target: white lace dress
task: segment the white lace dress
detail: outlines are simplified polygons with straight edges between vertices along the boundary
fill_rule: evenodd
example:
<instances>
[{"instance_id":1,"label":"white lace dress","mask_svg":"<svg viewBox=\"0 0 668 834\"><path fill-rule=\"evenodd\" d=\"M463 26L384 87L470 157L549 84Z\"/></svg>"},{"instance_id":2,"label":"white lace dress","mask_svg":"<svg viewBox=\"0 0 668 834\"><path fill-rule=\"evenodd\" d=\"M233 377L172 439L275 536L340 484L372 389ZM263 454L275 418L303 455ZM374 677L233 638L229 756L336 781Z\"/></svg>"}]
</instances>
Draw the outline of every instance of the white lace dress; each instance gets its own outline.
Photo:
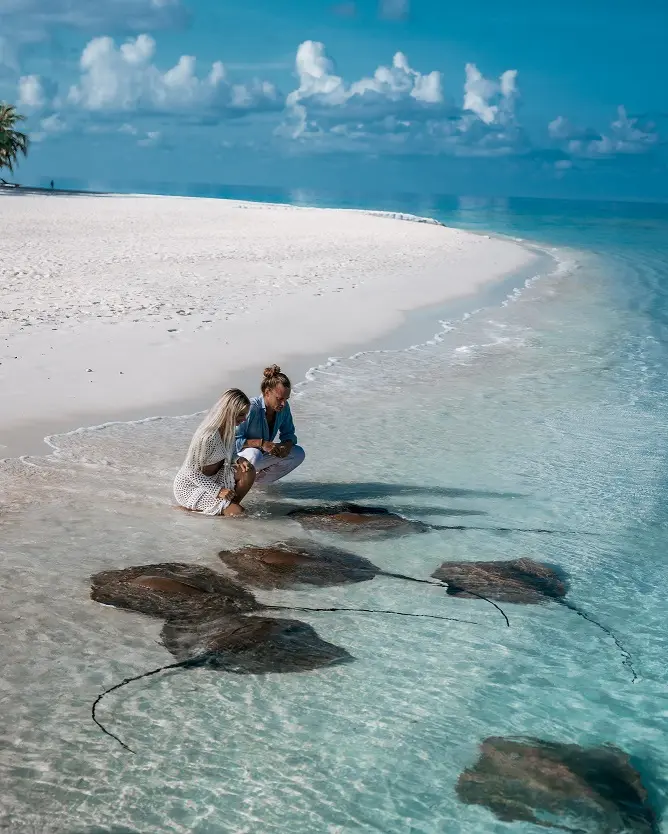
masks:
<instances>
[{"instance_id":1,"label":"white lace dress","mask_svg":"<svg viewBox=\"0 0 668 834\"><path fill-rule=\"evenodd\" d=\"M208 440L206 446L206 466L224 461L221 469L213 476L206 476L198 469L184 463L176 476L173 487L174 496L179 505L187 509L210 515L219 515L230 505L231 501L218 499L218 494L222 488L234 490L235 486L233 459L236 455L234 451L225 448L218 432L215 432Z\"/></svg>"}]
</instances>

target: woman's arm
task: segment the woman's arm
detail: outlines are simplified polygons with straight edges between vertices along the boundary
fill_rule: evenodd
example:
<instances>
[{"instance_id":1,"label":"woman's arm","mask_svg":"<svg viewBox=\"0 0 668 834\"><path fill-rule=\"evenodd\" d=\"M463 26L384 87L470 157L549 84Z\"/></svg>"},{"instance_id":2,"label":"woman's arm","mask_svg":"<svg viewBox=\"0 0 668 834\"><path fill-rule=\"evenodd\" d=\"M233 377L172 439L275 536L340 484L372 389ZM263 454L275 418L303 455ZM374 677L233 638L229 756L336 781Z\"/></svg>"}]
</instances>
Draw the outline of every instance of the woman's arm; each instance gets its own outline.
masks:
<instances>
[{"instance_id":1,"label":"woman's arm","mask_svg":"<svg viewBox=\"0 0 668 834\"><path fill-rule=\"evenodd\" d=\"M215 477L212 477L203 471L192 471L189 475L193 482L211 496L216 499L222 500L227 498L232 501L233 492L220 484ZM222 462L205 467L205 469L209 469L213 467L217 467L219 472L226 461L220 461ZM226 494L232 492L232 496Z\"/></svg>"},{"instance_id":2,"label":"woman's arm","mask_svg":"<svg viewBox=\"0 0 668 834\"><path fill-rule=\"evenodd\" d=\"M221 460L220 462L202 467L202 472L204 476L212 477L216 475L224 465L225 461Z\"/></svg>"}]
</instances>

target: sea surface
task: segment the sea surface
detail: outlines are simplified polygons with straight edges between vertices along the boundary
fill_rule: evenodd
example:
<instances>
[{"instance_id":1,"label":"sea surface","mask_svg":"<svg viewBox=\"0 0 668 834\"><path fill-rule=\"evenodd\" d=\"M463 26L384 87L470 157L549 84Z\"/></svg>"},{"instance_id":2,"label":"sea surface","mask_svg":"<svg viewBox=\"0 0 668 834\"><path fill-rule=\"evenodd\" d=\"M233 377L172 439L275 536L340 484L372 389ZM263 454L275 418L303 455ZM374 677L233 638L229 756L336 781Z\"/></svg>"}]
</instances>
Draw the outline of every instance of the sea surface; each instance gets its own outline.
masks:
<instances>
[{"instance_id":1,"label":"sea surface","mask_svg":"<svg viewBox=\"0 0 668 834\"><path fill-rule=\"evenodd\" d=\"M0 513L0 556L4 568L0 652L0 826L15 834L242 833L525 834L544 830L527 822L504 823L483 807L464 805L454 790L460 773L475 762L485 737L519 735L582 745L614 744L630 754L660 818L668 801L667 477L668 377L668 207L650 205L424 198L346 199L303 194L244 196L321 205L336 204L428 215L451 225L533 241L545 250L537 274L471 303L467 311L435 311L420 344L335 358L295 387L292 406L307 463L272 493L249 502L256 520L237 524L192 517L171 509L171 481L198 420L195 416L110 425L51 438L52 455L1 464L11 501ZM443 562L530 558L558 566L569 579L568 599L616 636L560 605L502 605L511 625L485 601L450 598L441 589L380 577L351 586L256 592L268 604L382 609L453 617L449 620L342 612L294 614L355 657L354 662L303 674L235 675L200 668L162 673L107 695L98 717L137 753L130 754L91 722L91 703L106 687L174 660L159 642L161 623L90 601L89 578L96 571L160 562L191 562L222 570L218 551L245 543L268 544L290 538L343 546L385 569L425 579ZM295 506L339 499L377 505L428 523L485 529L441 530L374 541L341 541L332 534L307 533L284 513ZM524 527L563 531L553 534L520 532Z\"/></svg>"}]
</instances>

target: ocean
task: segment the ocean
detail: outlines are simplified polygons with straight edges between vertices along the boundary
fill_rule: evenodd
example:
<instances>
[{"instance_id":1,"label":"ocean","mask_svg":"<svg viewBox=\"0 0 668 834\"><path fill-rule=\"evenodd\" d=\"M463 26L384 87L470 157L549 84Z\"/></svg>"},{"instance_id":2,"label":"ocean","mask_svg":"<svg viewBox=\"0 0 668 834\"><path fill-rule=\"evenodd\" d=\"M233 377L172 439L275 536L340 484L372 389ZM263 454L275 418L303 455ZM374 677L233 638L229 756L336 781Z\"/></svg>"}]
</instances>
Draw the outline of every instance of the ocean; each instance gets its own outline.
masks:
<instances>
[{"instance_id":1,"label":"ocean","mask_svg":"<svg viewBox=\"0 0 668 834\"><path fill-rule=\"evenodd\" d=\"M250 500L254 521L240 524L197 519L171 509L171 485L198 417L165 418L87 429L51 438L52 455L2 463L14 499L0 514L0 551L5 569L1 654L0 825L15 833L284 832L307 834L350 832L481 834L539 831L531 822L503 822L482 806L463 804L455 789L459 775L476 762L481 742L491 736L525 736L581 746L615 745L630 755L659 818L668 798L666 535L668 524L665 439L668 422L668 206L528 200L424 198L343 199L296 192L284 201L409 212L461 227L531 241L544 251L536 272L454 308L420 313L423 337L413 344L334 357L294 387L293 410L307 463L268 497ZM137 753L132 756L92 723L91 704L102 691L124 679L174 661L159 641L161 622L90 601L89 576L98 571L159 562L190 562L221 570L218 552L223 548L297 539L343 547L387 570L425 579L444 562L532 559L555 566L569 579L568 600L606 628L607 632L562 605L501 605L511 625L486 601L447 596L442 589L383 577L347 586L256 592L267 604L392 610L454 618L446 620L344 612L293 614L355 658L349 663L302 674L235 675L204 668L172 671L130 684L104 698L97 717ZM384 539L343 541L332 533L305 531L284 512L299 505L342 500L380 506L435 526L464 526ZM587 832L626 831L592 826Z\"/></svg>"}]
</instances>

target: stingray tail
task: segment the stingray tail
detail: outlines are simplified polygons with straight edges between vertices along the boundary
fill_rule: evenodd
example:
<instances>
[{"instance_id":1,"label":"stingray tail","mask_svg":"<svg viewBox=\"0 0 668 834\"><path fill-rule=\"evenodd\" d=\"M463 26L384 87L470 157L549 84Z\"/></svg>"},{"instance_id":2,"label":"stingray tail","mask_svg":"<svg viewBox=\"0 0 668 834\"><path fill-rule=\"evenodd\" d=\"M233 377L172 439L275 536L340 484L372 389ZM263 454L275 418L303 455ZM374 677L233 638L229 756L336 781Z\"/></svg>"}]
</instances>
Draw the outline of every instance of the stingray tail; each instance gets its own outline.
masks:
<instances>
[{"instance_id":1,"label":"stingray tail","mask_svg":"<svg viewBox=\"0 0 668 834\"><path fill-rule=\"evenodd\" d=\"M96 708L104 697L108 694L123 687L128 684L157 674L161 672L173 669L192 667L200 664L205 660L207 656L199 656L194 658L162 666L136 676L126 678L121 682L109 688L99 695L93 704L91 710L91 715L93 720L104 733L114 739L126 750L134 754L136 753L117 736L105 728L96 717Z\"/></svg>"},{"instance_id":2,"label":"stingray tail","mask_svg":"<svg viewBox=\"0 0 668 834\"><path fill-rule=\"evenodd\" d=\"M636 683L640 679L633 665L632 655L623 645L612 631L573 604L563 599L559 599L558 602L574 612L579 616L591 623L595 625L603 631L612 639L622 655L623 659L623 665L630 670L632 678L632 683Z\"/></svg>"},{"instance_id":3,"label":"stingray tail","mask_svg":"<svg viewBox=\"0 0 668 834\"><path fill-rule=\"evenodd\" d=\"M543 528L522 528L500 527L482 526L460 525L429 525L429 529L436 530L444 530L465 531L469 530L493 532L508 533L516 532L521 533L543 534L550 535L568 535L595 536L600 534L591 532L587 532L571 530L558 530Z\"/></svg>"},{"instance_id":4,"label":"stingray tail","mask_svg":"<svg viewBox=\"0 0 668 834\"><path fill-rule=\"evenodd\" d=\"M269 610L299 611L318 613L349 612L376 614L382 614L409 617L422 618L426 618L449 621L453 621L468 624L481 625L481 623L438 615L425 614L376 609L335 607L327 608L284 606L262 606Z\"/></svg>"},{"instance_id":5,"label":"stingray tail","mask_svg":"<svg viewBox=\"0 0 668 834\"><path fill-rule=\"evenodd\" d=\"M490 599L473 591L467 590L439 580L434 581L426 579L421 579L397 573L382 571L378 574L387 577L399 579L446 588L467 593L482 600L487 602L495 608L501 613L505 620L507 627L510 627L509 620L502 608Z\"/></svg>"}]
</instances>

